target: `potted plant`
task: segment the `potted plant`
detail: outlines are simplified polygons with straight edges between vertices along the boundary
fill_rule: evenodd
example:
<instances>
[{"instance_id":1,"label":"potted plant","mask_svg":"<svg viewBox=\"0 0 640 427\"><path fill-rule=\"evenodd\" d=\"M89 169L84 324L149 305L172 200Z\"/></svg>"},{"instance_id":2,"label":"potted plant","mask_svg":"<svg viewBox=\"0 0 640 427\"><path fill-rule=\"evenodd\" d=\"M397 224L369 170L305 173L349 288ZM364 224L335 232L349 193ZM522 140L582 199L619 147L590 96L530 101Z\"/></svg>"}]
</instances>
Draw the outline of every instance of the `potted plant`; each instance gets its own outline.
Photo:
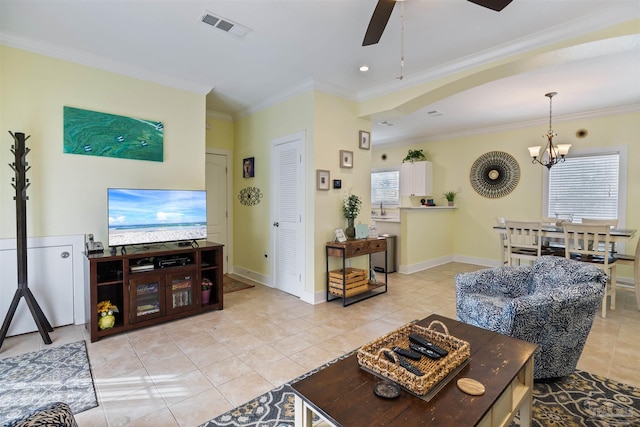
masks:
<instances>
[{"instance_id":1,"label":"potted plant","mask_svg":"<svg viewBox=\"0 0 640 427\"><path fill-rule=\"evenodd\" d=\"M212 283L208 278L203 278L201 283L202 297L202 304L204 305L209 304L210 300L211 291Z\"/></svg>"},{"instance_id":2,"label":"potted plant","mask_svg":"<svg viewBox=\"0 0 640 427\"><path fill-rule=\"evenodd\" d=\"M443 193L445 198L446 198L448 202L448 206L454 206L454 201L457 194L457 192L451 191Z\"/></svg>"},{"instance_id":3,"label":"potted plant","mask_svg":"<svg viewBox=\"0 0 640 427\"><path fill-rule=\"evenodd\" d=\"M98 326L100 330L108 329L114 327L115 323L115 318L114 313L118 313L119 311L117 306L113 304L108 300L102 301L97 304L98 322Z\"/></svg>"},{"instance_id":4,"label":"potted plant","mask_svg":"<svg viewBox=\"0 0 640 427\"><path fill-rule=\"evenodd\" d=\"M348 193L344 200L343 207L343 216L348 220L348 225L345 230L345 234L349 240L353 240L355 237L355 231L354 220L358 215L362 204L362 200L356 195Z\"/></svg>"},{"instance_id":5,"label":"potted plant","mask_svg":"<svg viewBox=\"0 0 640 427\"><path fill-rule=\"evenodd\" d=\"M402 162L409 162L422 161L426 160L426 157L422 149L416 150L408 149L408 153Z\"/></svg>"}]
</instances>

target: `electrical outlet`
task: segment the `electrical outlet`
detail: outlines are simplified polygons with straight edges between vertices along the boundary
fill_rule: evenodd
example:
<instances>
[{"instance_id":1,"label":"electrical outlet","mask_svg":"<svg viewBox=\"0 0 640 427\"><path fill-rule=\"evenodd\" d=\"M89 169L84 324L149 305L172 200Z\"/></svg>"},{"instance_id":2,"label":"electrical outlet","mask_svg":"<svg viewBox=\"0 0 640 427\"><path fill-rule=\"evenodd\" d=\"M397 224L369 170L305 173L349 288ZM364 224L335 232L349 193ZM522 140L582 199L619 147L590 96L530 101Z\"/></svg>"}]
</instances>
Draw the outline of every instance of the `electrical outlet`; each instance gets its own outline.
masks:
<instances>
[{"instance_id":1,"label":"electrical outlet","mask_svg":"<svg viewBox=\"0 0 640 427\"><path fill-rule=\"evenodd\" d=\"M348 259L346 261L346 267L351 267L351 261L352 260Z\"/></svg>"}]
</instances>

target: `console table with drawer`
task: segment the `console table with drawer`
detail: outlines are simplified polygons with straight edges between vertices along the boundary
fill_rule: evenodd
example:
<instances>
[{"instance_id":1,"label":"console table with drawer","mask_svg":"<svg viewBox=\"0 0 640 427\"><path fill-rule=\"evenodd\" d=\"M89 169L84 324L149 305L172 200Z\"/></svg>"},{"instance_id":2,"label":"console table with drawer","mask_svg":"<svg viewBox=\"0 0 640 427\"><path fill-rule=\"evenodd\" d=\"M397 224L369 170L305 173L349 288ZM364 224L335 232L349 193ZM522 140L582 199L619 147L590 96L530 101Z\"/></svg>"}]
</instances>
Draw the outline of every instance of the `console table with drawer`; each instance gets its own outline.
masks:
<instances>
[{"instance_id":1,"label":"console table with drawer","mask_svg":"<svg viewBox=\"0 0 640 427\"><path fill-rule=\"evenodd\" d=\"M386 238L373 238L350 240L343 242L326 242L326 295L327 301L341 298L344 306L387 292L387 286L388 278L386 262L387 243ZM371 254L385 251L385 266L384 281L368 277L371 269ZM346 258L369 255L368 270L363 270L346 267ZM338 257L342 259L342 269L329 271L329 257Z\"/></svg>"}]
</instances>

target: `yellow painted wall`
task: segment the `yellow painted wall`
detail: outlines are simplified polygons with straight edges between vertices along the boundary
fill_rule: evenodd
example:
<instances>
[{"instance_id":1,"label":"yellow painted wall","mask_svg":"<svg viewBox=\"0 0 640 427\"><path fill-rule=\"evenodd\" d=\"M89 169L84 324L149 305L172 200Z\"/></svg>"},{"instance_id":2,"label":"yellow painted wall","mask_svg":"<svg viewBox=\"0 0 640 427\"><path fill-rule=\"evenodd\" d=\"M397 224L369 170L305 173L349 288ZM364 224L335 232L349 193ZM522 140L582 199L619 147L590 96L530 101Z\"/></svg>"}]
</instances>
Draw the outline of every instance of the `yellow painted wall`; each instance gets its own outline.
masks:
<instances>
[{"instance_id":1,"label":"yellow painted wall","mask_svg":"<svg viewBox=\"0 0 640 427\"><path fill-rule=\"evenodd\" d=\"M526 147L544 142L541 136L545 131L544 125L495 133L413 144L394 148L376 148L373 154L373 168L400 164L408 149L422 148L434 165L434 197L437 204L447 203L441 194L447 190L461 191L456 200L457 209L453 213L453 226L449 233L453 241L452 254L469 259L496 261L500 259L498 235L491 229L497 216L516 219L538 219L542 217L542 178L547 168L532 163ZM628 149L627 206L627 228L640 229L640 148L640 113L627 113L608 117L583 119L566 122L554 121L554 129L558 134L557 143L572 143L572 149L626 145ZM503 198L489 199L481 196L470 186L469 173L472 164L482 154L495 150L507 152L515 157L520 166L521 175L519 184L513 192ZM578 129L586 129L589 133L585 139L579 139L574 135ZM632 273L624 266L620 266L621 275L629 277ZM630 253L635 246L638 235L627 246ZM387 155L386 162L381 159L382 153ZM407 250L420 250L417 246ZM405 254L410 260L413 255Z\"/></svg>"},{"instance_id":2,"label":"yellow painted wall","mask_svg":"<svg viewBox=\"0 0 640 427\"><path fill-rule=\"evenodd\" d=\"M315 90L315 122L314 169L310 174L314 183L312 191L315 196L315 225L314 236L315 290L319 291L326 288L325 243L334 239L336 228L346 228L347 224L342 212L343 200L349 191L363 199L362 211L354 223L370 224L370 190L371 150L359 149L359 130L370 130L370 121L356 117L356 104L346 99ZM333 184L328 192L315 190L315 169L329 170L331 182L335 179L342 180L342 189L333 189ZM340 150L353 151L353 168L340 168ZM361 257L353 260L355 267L366 268L367 257ZM341 260L332 257L329 269L341 268Z\"/></svg>"},{"instance_id":3,"label":"yellow painted wall","mask_svg":"<svg viewBox=\"0 0 640 427\"><path fill-rule=\"evenodd\" d=\"M235 122L234 131L235 138L234 155L235 163L232 169L233 189L234 235L234 262L235 266L263 276L256 279L263 280L270 275L269 265L264 258L264 252L270 253L270 238L272 225L270 223L270 181L271 143L273 139L303 131L306 131L306 146L307 158L312 153L313 141L313 93L310 91L253 114L241 118ZM245 206L240 203L237 197L241 189L249 186L258 188L263 195L260 204L253 206ZM255 178L242 178L241 160L248 157L255 157ZM312 200L305 201L307 212L311 212ZM304 232L306 241L312 238L312 233L308 230Z\"/></svg>"},{"instance_id":4,"label":"yellow painted wall","mask_svg":"<svg viewBox=\"0 0 640 427\"><path fill-rule=\"evenodd\" d=\"M206 119L206 148L214 148L232 151L234 146L234 124L232 119L226 119L214 117L208 115Z\"/></svg>"},{"instance_id":5,"label":"yellow painted wall","mask_svg":"<svg viewBox=\"0 0 640 427\"><path fill-rule=\"evenodd\" d=\"M448 262L454 253L454 241L451 237L451 232L455 227L455 209L417 208L419 209L401 209L401 230L402 234L399 263L403 272L419 271L428 266L423 264L426 259L440 263Z\"/></svg>"},{"instance_id":6,"label":"yellow painted wall","mask_svg":"<svg viewBox=\"0 0 640 427\"><path fill-rule=\"evenodd\" d=\"M307 216L305 266L306 273L305 292L321 292L326 285L324 243L333 239L335 228L346 228L346 222L342 215L341 206L346 190L350 189L361 197L365 203L359 220L366 224L370 219L369 208L371 150L359 150L359 130L369 130L369 121L355 117L355 102L317 90L310 91L254 114L239 119L234 126L235 139L234 158L240 159L254 156L256 164L256 177L252 179L242 178L239 159L233 167L234 193L234 258L236 270L263 275L263 280L270 277L269 264L264 262L264 251L269 251L271 230L270 217L270 157L271 141L275 138L302 131L306 131L306 163L305 167L307 199L305 205ZM316 169L330 170L331 179L343 179L343 190L316 191ZM246 186L258 187L264 195L260 204L248 207L241 205L235 196ZM339 150L348 150L354 152L354 167L349 169L339 167Z\"/></svg>"},{"instance_id":7,"label":"yellow painted wall","mask_svg":"<svg viewBox=\"0 0 640 427\"><path fill-rule=\"evenodd\" d=\"M9 149L13 141L7 131L22 132L32 137L26 142L31 151L27 158L31 168L26 174L32 185L28 188L27 222L28 236L44 236L94 233L96 240L107 242L107 222L106 189L112 187L204 189L205 113L205 100L204 96L21 50L0 45L0 194L0 238L16 238L14 189L9 185L14 174L7 165L15 160ZM164 162L155 162L69 154L63 154L63 106L67 106L114 114L164 122Z\"/></svg>"}]
</instances>

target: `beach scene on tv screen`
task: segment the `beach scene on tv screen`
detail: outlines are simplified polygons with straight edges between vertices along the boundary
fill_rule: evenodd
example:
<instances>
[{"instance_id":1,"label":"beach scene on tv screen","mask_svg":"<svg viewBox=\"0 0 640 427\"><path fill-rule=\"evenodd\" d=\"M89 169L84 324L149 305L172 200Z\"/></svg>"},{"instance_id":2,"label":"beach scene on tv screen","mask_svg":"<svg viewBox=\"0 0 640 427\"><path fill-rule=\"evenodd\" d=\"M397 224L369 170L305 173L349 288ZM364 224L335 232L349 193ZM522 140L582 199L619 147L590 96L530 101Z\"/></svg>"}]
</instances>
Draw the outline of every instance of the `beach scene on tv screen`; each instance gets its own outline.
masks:
<instances>
[{"instance_id":1,"label":"beach scene on tv screen","mask_svg":"<svg viewBox=\"0 0 640 427\"><path fill-rule=\"evenodd\" d=\"M187 241L205 239L207 234L206 227L206 192L202 190L149 190L127 189L108 189L109 246L118 246L178 241Z\"/></svg>"}]
</instances>

